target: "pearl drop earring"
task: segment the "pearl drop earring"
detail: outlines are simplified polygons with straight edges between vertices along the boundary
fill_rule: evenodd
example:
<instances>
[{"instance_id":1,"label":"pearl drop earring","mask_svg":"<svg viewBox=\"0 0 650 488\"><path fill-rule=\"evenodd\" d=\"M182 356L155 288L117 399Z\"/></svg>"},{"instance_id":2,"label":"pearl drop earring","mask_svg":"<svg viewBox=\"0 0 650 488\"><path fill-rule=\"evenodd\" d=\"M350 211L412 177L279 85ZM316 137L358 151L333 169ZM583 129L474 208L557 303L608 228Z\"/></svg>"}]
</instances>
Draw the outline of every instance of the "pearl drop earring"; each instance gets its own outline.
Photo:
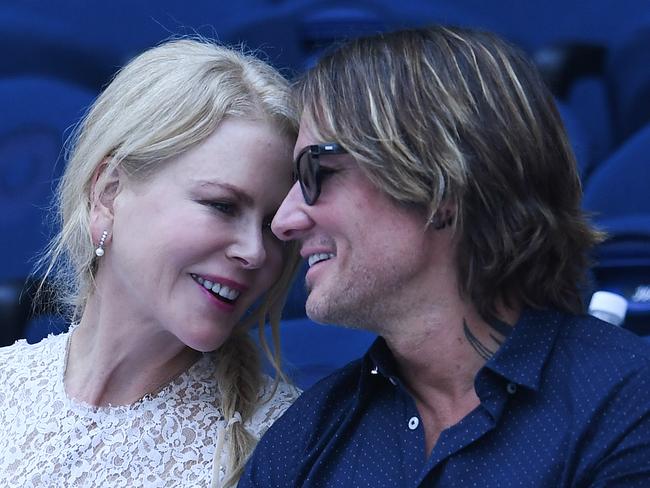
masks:
<instances>
[{"instance_id":1,"label":"pearl drop earring","mask_svg":"<svg viewBox=\"0 0 650 488\"><path fill-rule=\"evenodd\" d=\"M98 246L95 250L96 257L100 257L104 255L105 251L104 252L104 247L105 241L108 235L108 231L104 230L100 239Z\"/></svg>"}]
</instances>

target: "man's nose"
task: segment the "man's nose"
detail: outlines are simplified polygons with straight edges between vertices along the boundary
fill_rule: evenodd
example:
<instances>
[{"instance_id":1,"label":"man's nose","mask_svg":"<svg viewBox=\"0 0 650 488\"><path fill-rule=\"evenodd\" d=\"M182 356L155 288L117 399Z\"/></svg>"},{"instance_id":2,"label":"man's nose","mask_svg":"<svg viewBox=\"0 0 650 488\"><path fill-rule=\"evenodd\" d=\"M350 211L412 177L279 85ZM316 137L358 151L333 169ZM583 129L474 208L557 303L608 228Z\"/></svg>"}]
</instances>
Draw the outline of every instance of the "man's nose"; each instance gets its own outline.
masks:
<instances>
[{"instance_id":1,"label":"man's nose","mask_svg":"<svg viewBox=\"0 0 650 488\"><path fill-rule=\"evenodd\" d=\"M292 187L276 213L271 225L273 233L281 240L286 241L299 238L302 233L313 225L313 221L308 214L307 204L304 200L298 181Z\"/></svg>"}]
</instances>

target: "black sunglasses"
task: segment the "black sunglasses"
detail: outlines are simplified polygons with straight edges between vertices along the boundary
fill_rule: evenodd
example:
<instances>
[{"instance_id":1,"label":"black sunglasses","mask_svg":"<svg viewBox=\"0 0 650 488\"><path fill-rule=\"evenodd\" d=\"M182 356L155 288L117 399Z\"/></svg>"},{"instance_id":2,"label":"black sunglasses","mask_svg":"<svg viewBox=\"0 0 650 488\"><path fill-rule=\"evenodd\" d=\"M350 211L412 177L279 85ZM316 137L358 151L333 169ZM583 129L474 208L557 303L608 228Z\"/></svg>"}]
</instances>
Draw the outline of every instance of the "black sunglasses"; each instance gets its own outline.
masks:
<instances>
[{"instance_id":1,"label":"black sunglasses","mask_svg":"<svg viewBox=\"0 0 650 488\"><path fill-rule=\"evenodd\" d=\"M320 195L322 178L321 170L319 160L319 156L342 154L348 152L336 143L323 143L325 144L309 145L302 149L296 158L294 163L295 173L295 178L299 181L301 189L305 202L309 205L314 205Z\"/></svg>"}]
</instances>

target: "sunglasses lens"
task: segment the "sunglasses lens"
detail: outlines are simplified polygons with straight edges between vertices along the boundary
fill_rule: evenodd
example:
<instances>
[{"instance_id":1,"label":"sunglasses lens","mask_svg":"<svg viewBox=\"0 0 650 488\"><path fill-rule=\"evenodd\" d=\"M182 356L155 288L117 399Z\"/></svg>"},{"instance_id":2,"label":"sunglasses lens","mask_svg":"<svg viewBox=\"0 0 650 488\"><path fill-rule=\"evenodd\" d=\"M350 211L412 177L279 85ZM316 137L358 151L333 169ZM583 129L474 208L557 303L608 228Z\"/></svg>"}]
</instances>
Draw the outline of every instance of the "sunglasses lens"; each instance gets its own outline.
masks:
<instances>
[{"instance_id":1,"label":"sunglasses lens","mask_svg":"<svg viewBox=\"0 0 650 488\"><path fill-rule=\"evenodd\" d=\"M298 176L301 186L303 196L307 204L312 205L315 201L318 194L318 184L317 180L318 164L318 160L312 157L310 150L304 152L298 162Z\"/></svg>"}]
</instances>

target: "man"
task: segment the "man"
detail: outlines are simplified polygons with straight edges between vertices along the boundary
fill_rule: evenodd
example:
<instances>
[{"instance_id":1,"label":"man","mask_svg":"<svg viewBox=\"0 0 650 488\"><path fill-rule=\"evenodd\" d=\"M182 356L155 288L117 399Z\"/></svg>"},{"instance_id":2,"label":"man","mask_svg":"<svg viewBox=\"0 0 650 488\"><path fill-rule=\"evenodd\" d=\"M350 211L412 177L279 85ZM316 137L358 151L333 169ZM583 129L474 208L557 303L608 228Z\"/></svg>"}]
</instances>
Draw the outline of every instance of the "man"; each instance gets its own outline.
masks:
<instances>
[{"instance_id":1,"label":"man","mask_svg":"<svg viewBox=\"0 0 650 488\"><path fill-rule=\"evenodd\" d=\"M307 312L313 320L372 330L380 336L367 354L309 389L259 443L239 487L356 487L477 486L481 487L650 486L650 351L646 344L630 333L583 314L581 291L588 266L587 253L603 237L589 226L580 209L581 192L575 162L553 101L533 67L518 51L490 34L454 28L437 27L392 33L354 41L321 60L298 85L302 121L295 152L298 180L274 217L272 229L282 240L300 240L302 256L309 262Z\"/></svg>"}]
</instances>

